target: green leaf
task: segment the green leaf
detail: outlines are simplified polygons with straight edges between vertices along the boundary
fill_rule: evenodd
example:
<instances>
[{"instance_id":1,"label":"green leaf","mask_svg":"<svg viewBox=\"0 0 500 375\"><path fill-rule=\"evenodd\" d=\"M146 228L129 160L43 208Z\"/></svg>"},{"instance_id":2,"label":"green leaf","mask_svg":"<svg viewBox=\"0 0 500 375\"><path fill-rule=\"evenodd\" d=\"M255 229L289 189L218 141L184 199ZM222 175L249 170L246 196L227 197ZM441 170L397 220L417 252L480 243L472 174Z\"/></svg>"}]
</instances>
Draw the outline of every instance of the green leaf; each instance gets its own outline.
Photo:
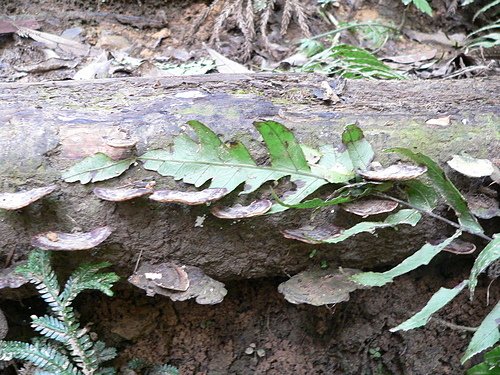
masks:
<instances>
[{"instance_id":1,"label":"green leaf","mask_svg":"<svg viewBox=\"0 0 500 375\"><path fill-rule=\"evenodd\" d=\"M500 339L500 332L498 328L500 321L500 302L498 302L491 312L484 319L473 336L464 355L461 360L462 365L476 354L496 344Z\"/></svg>"},{"instance_id":2,"label":"green leaf","mask_svg":"<svg viewBox=\"0 0 500 375\"><path fill-rule=\"evenodd\" d=\"M447 304L456 296L461 292L468 283L468 281L464 281L452 289L445 288L441 288L436 292L422 309L406 321L394 328L390 329L391 332L395 332L401 330L405 331L424 326L428 322L432 315Z\"/></svg>"},{"instance_id":3,"label":"green leaf","mask_svg":"<svg viewBox=\"0 0 500 375\"><path fill-rule=\"evenodd\" d=\"M376 229L392 227L402 224L407 224L415 226L421 218L421 214L414 210L408 209L403 209L394 214L390 215L382 222L370 222L368 221L359 223L352 227L345 230L340 234L324 240L321 242L330 243L338 243L343 241L350 237L363 232L374 233Z\"/></svg>"},{"instance_id":4,"label":"green leaf","mask_svg":"<svg viewBox=\"0 0 500 375\"><path fill-rule=\"evenodd\" d=\"M344 183L354 178L356 174L354 168L354 167L347 149L343 151L336 150L332 145L325 145L320 147L320 151L321 157L318 163L310 165L311 172L326 179L331 183Z\"/></svg>"},{"instance_id":5,"label":"green leaf","mask_svg":"<svg viewBox=\"0 0 500 375\"><path fill-rule=\"evenodd\" d=\"M471 271L470 278L470 286L471 298L473 297L474 291L477 284L477 279L478 275L486 270L488 266L500 258L500 233L498 233L493 236L493 240L483 249L476 259Z\"/></svg>"},{"instance_id":6,"label":"green leaf","mask_svg":"<svg viewBox=\"0 0 500 375\"><path fill-rule=\"evenodd\" d=\"M477 17L481 14L494 7L500 4L500 0L494 0L490 2L477 11L473 17L472 21L474 22Z\"/></svg>"},{"instance_id":7,"label":"green leaf","mask_svg":"<svg viewBox=\"0 0 500 375\"><path fill-rule=\"evenodd\" d=\"M35 330L41 334L46 337L60 342L65 343L70 339L68 332L69 328L65 323L52 316L47 315L40 317L32 316L32 321L31 325Z\"/></svg>"},{"instance_id":8,"label":"green leaf","mask_svg":"<svg viewBox=\"0 0 500 375\"><path fill-rule=\"evenodd\" d=\"M366 272L351 276L354 281L367 286L382 286L390 282L392 282L395 277L402 275L430 262L433 258L435 256L455 239L461 235L462 231L457 231L453 236L436 245L426 244L419 250L396 266L388 271L380 273L372 272Z\"/></svg>"},{"instance_id":9,"label":"green leaf","mask_svg":"<svg viewBox=\"0 0 500 375\"><path fill-rule=\"evenodd\" d=\"M425 184L418 180L412 180L404 182L405 190L408 197L408 202L417 208L427 211L432 211L437 205L439 197L436 191L431 187Z\"/></svg>"},{"instance_id":10,"label":"green leaf","mask_svg":"<svg viewBox=\"0 0 500 375\"><path fill-rule=\"evenodd\" d=\"M467 375L500 375L500 345L490 351L484 354L484 361L478 365L474 366L467 371Z\"/></svg>"},{"instance_id":11,"label":"green leaf","mask_svg":"<svg viewBox=\"0 0 500 375\"><path fill-rule=\"evenodd\" d=\"M432 16L432 9L429 4L427 0L414 0L412 1L416 8L418 9L424 13L430 16Z\"/></svg>"},{"instance_id":12,"label":"green leaf","mask_svg":"<svg viewBox=\"0 0 500 375\"><path fill-rule=\"evenodd\" d=\"M415 153L407 148L392 148L392 149L385 150L389 152L395 152L403 155L420 164L424 165L428 168L427 173L433 184L440 193L446 200L449 205L454 209L458 217L459 223L468 231L475 234L484 232L477 220L470 211L468 207L467 202L452 182L447 177L442 169L438 165L438 164L428 157L420 153Z\"/></svg>"},{"instance_id":13,"label":"green leaf","mask_svg":"<svg viewBox=\"0 0 500 375\"><path fill-rule=\"evenodd\" d=\"M156 150L145 153L139 159L145 162L144 168L156 171L164 176L171 176L198 187L210 180L210 188L224 188L231 192L244 182L245 184L242 195L254 191L267 181L278 180L283 177L290 176L290 180L297 186L296 190L287 193L284 202L288 204L298 203L320 187L328 183L326 179L319 175L312 173L300 145L296 140L293 134L285 126L273 121L258 122L254 124L261 134L269 150L271 166L260 166L255 162L245 146L240 143L224 144L208 127L197 121L188 121L198 137L199 144L185 134L180 135L175 138L173 148L169 150ZM278 212L287 208L275 205L270 212Z\"/></svg>"},{"instance_id":14,"label":"green leaf","mask_svg":"<svg viewBox=\"0 0 500 375\"><path fill-rule=\"evenodd\" d=\"M105 154L103 153L96 153L95 155L87 157L63 173L62 178L67 182L73 182L80 181L80 183L84 184L101 181L113 178L118 176L125 172L135 161L135 158L131 158L122 160L114 160Z\"/></svg>"},{"instance_id":15,"label":"green leaf","mask_svg":"<svg viewBox=\"0 0 500 375\"><path fill-rule=\"evenodd\" d=\"M372 161L374 157L374 152L370 144L365 138L362 130L355 124L347 125L342 135L342 142L346 147L354 168L357 169L366 170L369 165Z\"/></svg>"}]
</instances>

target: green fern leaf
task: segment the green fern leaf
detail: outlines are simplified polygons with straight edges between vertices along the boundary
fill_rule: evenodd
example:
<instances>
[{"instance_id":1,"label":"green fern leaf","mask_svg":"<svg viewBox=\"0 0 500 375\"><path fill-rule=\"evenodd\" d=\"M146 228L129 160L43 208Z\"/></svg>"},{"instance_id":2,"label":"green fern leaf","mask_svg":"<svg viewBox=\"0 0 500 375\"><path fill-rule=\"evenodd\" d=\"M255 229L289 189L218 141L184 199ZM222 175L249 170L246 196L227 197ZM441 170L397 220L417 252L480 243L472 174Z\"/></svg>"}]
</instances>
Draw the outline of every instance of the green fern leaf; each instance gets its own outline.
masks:
<instances>
[{"instance_id":1,"label":"green fern leaf","mask_svg":"<svg viewBox=\"0 0 500 375\"><path fill-rule=\"evenodd\" d=\"M199 187L211 179L210 188L225 188L229 193L245 182L243 194L249 193L257 189L266 182L278 180L289 175L291 180L297 187L295 191L287 193L284 199L285 203L290 204L298 203L321 186L331 182L323 175L317 171L313 172L308 164L301 147L292 133L285 126L273 121L256 122L255 126L262 136L270 154L270 165L261 166L256 163L245 146L241 143L225 144L208 127L197 121L187 122L194 130L199 140L199 144L187 135L183 134L177 137L171 150L152 150L139 157L144 163L144 169L156 171L164 176L170 176ZM345 182L352 178L351 173L345 174L346 168L342 168L335 182ZM270 212L283 211L285 207L277 205Z\"/></svg>"},{"instance_id":2,"label":"green fern leaf","mask_svg":"<svg viewBox=\"0 0 500 375\"><path fill-rule=\"evenodd\" d=\"M29 361L42 370L49 372L54 375L82 375L82 373L69 361L67 357L59 352L55 349L49 346L31 344L14 341L0 341L0 360L10 360L15 359Z\"/></svg>"},{"instance_id":3,"label":"green fern leaf","mask_svg":"<svg viewBox=\"0 0 500 375\"><path fill-rule=\"evenodd\" d=\"M98 290L109 296L114 295L111 289L114 283L120 279L115 273L104 273L98 272L103 268L110 266L110 263L106 262L95 264L86 264L81 266L76 270L75 270L66 283L63 291L60 296L63 306L69 306L79 293L85 290Z\"/></svg>"},{"instance_id":4,"label":"green fern leaf","mask_svg":"<svg viewBox=\"0 0 500 375\"><path fill-rule=\"evenodd\" d=\"M68 334L68 326L63 322L52 316L47 315L40 317L34 316L31 316L32 321L31 325L35 330L35 331L39 332L46 337L64 343L66 343L70 338Z\"/></svg>"}]
</instances>

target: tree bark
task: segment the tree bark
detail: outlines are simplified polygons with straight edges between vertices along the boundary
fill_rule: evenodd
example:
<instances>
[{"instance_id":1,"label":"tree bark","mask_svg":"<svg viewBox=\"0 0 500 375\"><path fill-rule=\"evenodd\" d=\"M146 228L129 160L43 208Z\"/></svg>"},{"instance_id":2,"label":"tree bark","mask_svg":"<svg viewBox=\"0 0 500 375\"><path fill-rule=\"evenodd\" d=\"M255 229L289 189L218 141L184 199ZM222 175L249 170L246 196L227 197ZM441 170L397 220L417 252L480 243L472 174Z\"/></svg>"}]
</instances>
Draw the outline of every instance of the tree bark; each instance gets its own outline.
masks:
<instances>
[{"instance_id":1,"label":"tree bark","mask_svg":"<svg viewBox=\"0 0 500 375\"><path fill-rule=\"evenodd\" d=\"M292 274L322 260L333 266L369 268L393 264L414 251L427 239L441 238L452 230L430 218L426 218L414 228L380 230L378 237L363 233L341 244L316 246L284 239L279 230L307 224L311 219L309 211L293 211L234 222L212 217L207 206L189 207L171 204L161 204L143 199L119 203L101 201L91 193L95 186L117 186L154 175L158 187L177 186L173 181L136 166L119 178L101 183L85 185L64 183L60 178L61 172L82 158L100 151L118 157L117 150L107 145L108 140L124 132L138 140L137 153L170 144L173 136L179 133L187 120L200 120L227 140L241 139L258 159L266 157L260 138L252 124L256 119L273 119L291 128L301 142L314 146L330 143L339 144L341 131L346 124L358 122L383 161L387 157L380 151L386 147L404 146L425 153L442 164L453 155L464 151L476 157L498 157L500 113L499 98L500 78L447 81L352 81L342 82L315 75L288 74L222 75L215 74L197 77L172 77L156 79L118 79L87 82L54 82L35 84L0 84L0 166L3 193L56 183L60 188L47 198L21 210L0 212L1 257L5 260L13 253L13 261L23 260L30 249L30 238L39 232L80 228L86 232L105 223L114 229L106 243L95 250L59 254L58 259L68 264L94 257L111 261L124 276L131 273L140 251L143 261L157 262L170 261L201 267L207 274L222 280ZM353 215L328 210L314 217L313 222L329 221L348 228L357 222ZM325 94L325 81L337 91L338 99L327 101L321 99ZM442 126L426 124L426 120L450 116L451 124ZM314 249L317 255L308 257ZM199 226L200 217L206 220Z\"/></svg>"}]
</instances>

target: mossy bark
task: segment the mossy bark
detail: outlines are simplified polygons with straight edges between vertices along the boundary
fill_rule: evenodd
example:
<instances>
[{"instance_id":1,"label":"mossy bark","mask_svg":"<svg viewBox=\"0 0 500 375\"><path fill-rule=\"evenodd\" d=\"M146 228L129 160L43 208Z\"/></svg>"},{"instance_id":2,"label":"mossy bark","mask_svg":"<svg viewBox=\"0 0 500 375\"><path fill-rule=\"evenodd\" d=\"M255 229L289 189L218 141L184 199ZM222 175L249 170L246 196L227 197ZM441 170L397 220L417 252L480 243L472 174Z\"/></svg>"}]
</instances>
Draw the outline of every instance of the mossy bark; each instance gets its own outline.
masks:
<instances>
[{"instance_id":1,"label":"mossy bark","mask_svg":"<svg viewBox=\"0 0 500 375\"><path fill-rule=\"evenodd\" d=\"M98 250L59 255L66 262L77 262L92 256L110 260L124 276L130 273L140 251L144 261L170 261L202 267L205 272L219 279L251 278L294 273L311 264L326 261L332 266L371 268L395 263L413 251L427 239L441 238L448 229L428 218L415 228L381 230L378 238L365 233L341 244L314 246L283 239L280 230L310 222L310 212L290 211L277 215L234 222L227 222L211 216L207 207L190 207L160 204L143 199L119 204L101 201L91 193L94 186L117 186L149 176L155 177L158 186L172 186L174 182L137 166L118 179L92 185L67 184L60 179L61 171L88 155L101 151L117 156L121 152L107 145L109 139L123 133L139 139L137 153L169 144L187 120L201 120L227 140L241 139L258 159L265 159L265 151L252 122L259 119L274 119L291 128L302 143L312 145L339 144L341 130L346 124L358 122L382 159L389 157L380 151L386 147L405 146L423 152L443 163L453 155L464 151L477 157L498 157L500 124L500 78L448 81L347 81L336 103L319 99L324 94L321 84L326 80L334 87L342 87L341 82L314 75L217 75L153 79L123 79L32 84L0 84L0 169L4 193L56 182L61 188L48 198L16 212L0 212L1 258L14 253L14 261L22 260L30 249L30 237L36 233L52 230L70 231L78 227L86 231L104 224L112 226L115 232ZM328 211L315 217L315 221L332 221L341 226L352 226L357 220L350 215ZM428 125L425 120L449 116L452 122L446 126ZM315 257L308 257L312 250L317 250Z\"/></svg>"}]
</instances>

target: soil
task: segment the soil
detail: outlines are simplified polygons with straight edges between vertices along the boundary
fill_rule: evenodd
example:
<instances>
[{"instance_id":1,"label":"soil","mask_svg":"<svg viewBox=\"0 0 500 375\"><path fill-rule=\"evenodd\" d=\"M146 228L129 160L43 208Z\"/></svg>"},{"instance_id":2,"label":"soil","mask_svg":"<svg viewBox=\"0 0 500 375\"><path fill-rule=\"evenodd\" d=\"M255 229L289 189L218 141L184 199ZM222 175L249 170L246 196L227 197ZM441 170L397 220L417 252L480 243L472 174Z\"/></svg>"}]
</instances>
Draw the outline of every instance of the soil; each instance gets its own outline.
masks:
<instances>
[{"instance_id":1,"label":"soil","mask_svg":"<svg viewBox=\"0 0 500 375\"><path fill-rule=\"evenodd\" d=\"M116 296L109 298L96 293L88 293L78 298L76 308L83 322L110 346L117 347L119 355L113 366L122 368L131 359L141 359L151 363L169 363L179 367L181 374L267 374L361 374L365 375L434 374L462 374L472 363L462 366L459 361L472 335L469 331L450 328L436 319L423 328L403 333L393 333L389 330L419 310L440 287L453 287L468 276L474 257L442 254L429 266L406 275L386 287L353 292L349 302L327 307L289 304L276 289L283 279L256 279L226 282L228 294L221 304L210 306L198 305L194 302L173 302L162 296L150 298L124 284L118 286ZM152 0L148 1L19 0L0 3L0 14L35 18L40 23L42 31L57 34L74 27L82 28L81 40L91 45L126 51L130 57L179 63L207 56L203 46L211 37L214 14L209 16L190 44L186 43L192 24L209 2ZM23 70L18 67L44 62L43 48L37 43L11 34L0 36L0 81L28 82L70 79L81 66L67 66L46 70ZM500 297L499 287L487 291L489 279L483 278L473 301L469 301L467 293L463 293L439 312L439 318L460 326L476 327ZM416 30L432 32L442 29L449 33L467 33L472 29L470 10L451 12L452 3L433 1L437 14L432 20L413 10L406 14L406 24ZM359 20L386 19L399 23L404 9L400 1L388 0L377 2L347 2L338 9L336 16ZM279 19L272 19L269 28L276 46L271 53L257 43L249 66L267 66L292 54L297 41L302 35L297 24L293 22L285 38L278 37ZM30 336L29 315L43 312L44 307L37 297L15 301L0 301L0 306L11 325L7 340ZM226 56L241 61L242 36L230 20L216 48ZM404 38L387 43L384 53L426 51L430 46ZM313 16L310 26L313 35L331 29L319 16ZM113 77L125 75L135 76L148 75L138 70L114 72ZM315 14L312 2L307 2L311 14Z\"/></svg>"}]
</instances>

